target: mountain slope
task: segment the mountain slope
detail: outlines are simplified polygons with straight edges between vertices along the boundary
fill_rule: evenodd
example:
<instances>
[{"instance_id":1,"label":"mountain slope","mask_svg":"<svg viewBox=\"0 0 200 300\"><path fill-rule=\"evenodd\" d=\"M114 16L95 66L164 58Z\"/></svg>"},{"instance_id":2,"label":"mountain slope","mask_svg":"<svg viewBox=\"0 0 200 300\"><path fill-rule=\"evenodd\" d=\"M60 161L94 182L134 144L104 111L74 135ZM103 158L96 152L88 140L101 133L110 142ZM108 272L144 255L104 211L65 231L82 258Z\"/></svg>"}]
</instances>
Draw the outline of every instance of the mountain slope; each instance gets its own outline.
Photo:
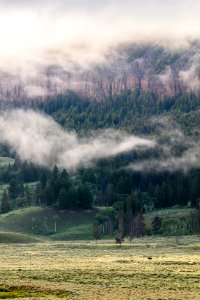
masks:
<instances>
[{"instance_id":1,"label":"mountain slope","mask_svg":"<svg viewBox=\"0 0 200 300\"><path fill-rule=\"evenodd\" d=\"M144 44L126 45L112 51L106 56L104 64L88 67L83 69L79 66L69 64L70 67L50 66L43 70L27 76L0 73L0 100L14 100L33 99L46 100L48 96L61 94L69 90L76 92L79 96L93 100L99 101L118 94L126 90L134 90L138 89L148 93L154 93L161 99L167 96L173 97L187 92L200 94L200 67L199 62L200 42L193 42L184 48L174 49L165 48L154 44Z\"/></svg>"}]
</instances>

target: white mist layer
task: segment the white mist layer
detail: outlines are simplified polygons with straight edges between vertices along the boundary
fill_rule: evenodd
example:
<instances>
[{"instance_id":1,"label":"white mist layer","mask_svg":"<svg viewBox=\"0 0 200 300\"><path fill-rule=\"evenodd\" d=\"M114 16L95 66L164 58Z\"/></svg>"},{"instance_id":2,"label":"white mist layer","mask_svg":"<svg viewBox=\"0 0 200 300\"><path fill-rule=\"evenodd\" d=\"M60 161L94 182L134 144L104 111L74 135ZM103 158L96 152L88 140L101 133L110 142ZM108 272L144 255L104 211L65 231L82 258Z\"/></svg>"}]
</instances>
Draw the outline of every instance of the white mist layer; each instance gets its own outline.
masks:
<instances>
[{"instance_id":1,"label":"white mist layer","mask_svg":"<svg viewBox=\"0 0 200 300\"><path fill-rule=\"evenodd\" d=\"M88 167L98 160L98 159L112 157L121 153L129 151L134 148L143 149L156 146L155 145L154 141L134 136L128 135L119 131L110 129L96 132L89 136L84 138L79 138L75 132L64 131L54 120L49 117L40 114L33 111L14 110L0 115L0 130L1 142L7 143L9 145L16 151L21 160L28 161L43 166L51 168L56 164L58 167L73 171L80 167Z\"/></svg>"},{"instance_id":2,"label":"white mist layer","mask_svg":"<svg viewBox=\"0 0 200 300\"><path fill-rule=\"evenodd\" d=\"M105 60L105 56L111 48L116 47L121 43L151 41L174 47L179 47L187 42L187 38L191 39L200 38L200 20L199 16L200 6L200 2L196 0L179 0L175 1L169 0L143 0L139 1L133 0L123 0L125 1L113 0L101 1L93 0L73 1L69 0L47 1L31 1L9 0L11 1L0 1L0 34L1 38L0 57L0 68L10 72L17 72L22 69L25 72L36 71L43 66L54 64L65 66L69 66L70 62L75 62L84 67L94 63L101 63Z\"/></svg>"},{"instance_id":3,"label":"white mist layer","mask_svg":"<svg viewBox=\"0 0 200 300\"><path fill-rule=\"evenodd\" d=\"M194 139L193 137L186 136L182 131L177 123L168 121L164 118L162 119L155 119L150 121L154 123L158 126L158 133L157 144L162 154L159 158L151 158L132 163L126 168L128 170L142 172L146 173L150 172L154 173L165 172L173 172L180 171L186 173L190 170L200 168L200 142L199 138ZM174 150L176 148L182 149L181 154L177 155Z\"/></svg>"}]
</instances>

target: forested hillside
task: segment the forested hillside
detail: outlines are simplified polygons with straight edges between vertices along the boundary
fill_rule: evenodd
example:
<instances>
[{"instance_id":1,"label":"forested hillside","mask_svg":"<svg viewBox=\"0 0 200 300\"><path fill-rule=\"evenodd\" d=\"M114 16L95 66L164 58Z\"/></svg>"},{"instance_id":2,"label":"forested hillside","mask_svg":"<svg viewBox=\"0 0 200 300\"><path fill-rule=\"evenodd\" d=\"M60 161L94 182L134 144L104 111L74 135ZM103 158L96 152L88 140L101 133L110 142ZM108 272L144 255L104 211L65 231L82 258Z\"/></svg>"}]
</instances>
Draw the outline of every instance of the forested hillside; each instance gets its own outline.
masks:
<instances>
[{"instance_id":1,"label":"forested hillside","mask_svg":"<svg viewBox=\"0 0 200 300\"><path fill-rule=\"evenodd\" d=\"M2 187L2 214L12 209L34 205L51 206L62 209L87 209L93 206L114 206L116 216L124 212L126 219L130 218L130 213L137 215L150 210L177 206L198 207L200 196L200 168L193 166L184 171L184 167L178 167L174 170L167 168L163 170L154 169L145 171L125 169L131 164L143 160L162 159L162 149L151 149L140 152L133 150L109 159L102 159L89 168L81 168L75 172L68 172L64 169L59 170L56 166L51 170L39 167L27 162L21 162L13 152L5 145L1 146L1 156L9 156L15 158L15 163L1 166L0 179ZM199 139L200 98L192 94L188 94L175 98L168 98L161 101L153 94L144 94L138 90L134 92L128 91L100 103L92 103L86 99L80 99L75 93L69 93L52 98L43 103L19 103L12 102L11 107L32 108L52 116L63 128L76 130L80 136L98 129L109 128L116 128L129 133L157 138L159 124L153 120L166 120L173 123L183 133L185 138ZM188 145L173 142L172 152L178 160L184 152ZM160 139L166 139L166 143L171 139L165 136Z\"/></svg>"},{"instance_id":2,"label":"forested hillside","mask_svg":"<svg viewBox=\"0 0 200 300\"><path fill-rule=\"evenodd\" d=\"M198 128L198 124L200 116L200 97L193 94L187 94L176 97L171 97L160 100L156 95L143 93L139 90L132 92L128 90L117 96L110 98L105 101L98 103L92 103L88 100L80 99L75 93L69 93L54 98L50 98L47 102L36 104L32 103L34 107L39 109L52 116L64 127L74 129L80 132L86 130L90 130L102 128L119 128L134 133L141 133L145 134L149 133L149 119L152 117L160 117L167 116L180 124L187 133L192 133L194 128Z\"/></svg>"},{"instance_id":3,"label":"forested hillside","mask_svg":"<svg viewBox=\"0 0 200 300\"><path fill-rule=\"evenodd\" d=\"M2 101L15 100L19 102L23 100L28 102L32 100L44 101L48 101L49 95L65 95L67 91L73 91L81 98L87 97L91 102L102 101L120 94L129 90L134 91L138 89L146 93L153 93L162 100L168 97L178 97L187 93L192 93L199 95L200 91L199 82L199 64L198 59L200 48L200 44L198 40L192 40L182 47L170 47L170 45L164 45L152 41L136 43L132 42L115 45L107 51L103 60L99 62L98 59L91 64L84 66L78 61L67 61L68 58L63 58L63 63L55 60L52 64L43 66L42 70L40 69L35 72L29 72L27 77L17 71L16 74L5 73L0 70L0 98Z\"/></svg>"}]
</instances>

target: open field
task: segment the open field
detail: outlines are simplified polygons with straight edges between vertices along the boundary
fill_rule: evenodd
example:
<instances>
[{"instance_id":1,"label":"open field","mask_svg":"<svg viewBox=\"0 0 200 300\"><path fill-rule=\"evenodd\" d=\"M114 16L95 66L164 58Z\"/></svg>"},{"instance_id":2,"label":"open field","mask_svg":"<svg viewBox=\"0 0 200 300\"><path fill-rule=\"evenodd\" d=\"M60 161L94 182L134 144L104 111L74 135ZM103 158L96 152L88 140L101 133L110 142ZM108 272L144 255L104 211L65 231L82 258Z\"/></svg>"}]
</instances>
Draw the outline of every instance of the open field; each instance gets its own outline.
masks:
<instances>
[{"instance_id":1,"label":"open field","mask_svg":"<svg viewBox=\"0 0 200 300\"><path fill-rule=\"evenodd\" d=\"M200 299L200 241L198 237L183 237L178 240L175 238L146 238L134 240L132 243L126 242L121 246L113 244L113 241L84 242L51 242L27 244L0 244L0 299L56 299L99 300L103 299L107 300L134 299ZM147 258L152 256L152 260Z\"/></svg>"}]
</instances>

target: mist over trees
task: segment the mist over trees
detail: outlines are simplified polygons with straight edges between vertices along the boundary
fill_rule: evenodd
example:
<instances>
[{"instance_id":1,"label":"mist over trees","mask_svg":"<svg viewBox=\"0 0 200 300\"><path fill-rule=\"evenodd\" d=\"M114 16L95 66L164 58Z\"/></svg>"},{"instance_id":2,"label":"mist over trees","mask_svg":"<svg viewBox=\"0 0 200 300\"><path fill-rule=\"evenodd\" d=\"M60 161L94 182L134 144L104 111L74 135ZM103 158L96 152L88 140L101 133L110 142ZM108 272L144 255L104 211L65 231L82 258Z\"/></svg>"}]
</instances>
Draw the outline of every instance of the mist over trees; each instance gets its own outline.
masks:
<instances>
[{"instance_id":1,"label":"mist over trees","mask_svg":"<svg viewBox=\"0 0 200 300\"><path fill-rule=\"evenodd\" d=\"M200 171L198 167L189 169L186 173L181 170L172 171L168 170L159 172L150 171L145 172L126 170L125 167L131 163L150 158L162 158L158 150L151 149L140 153L135 150L106 159L101 159L93 166L89 168L79 168L76 172L70 173L55 166L52 171L27 162L20 161L15 153L5 145L1 145L0 151L2 156L9 156L15 159L14 164L6 166L0 168L0 182L7 187L2 195L1 206L1 212L4 213L10 210L33 205L50 206L62 209L90 209L94 206L103 207L113 207L115 212L93 225L96 236L103 231L112 233L114 229L118 228L121 238L125 234L131 238L137 236L143 235L144 231L142 216L144 212L155 209L160 209L175 206L198 207L200 195ZM177 98L168 98L161 102L152 94L145 94L139 91L132 92L127 91L119 95L99 103L92 103L85 99L81 99L73 93L69 93L49 99L46 103L21 103L20 107L32 107L50 115L66 129L75 129L80 136L84 136L85 132L100 128L117 128L133 134L156 135L156 124L145 121L155 116L166 117L177 122L186 136L190 135L195 139L199 140L199 97L192 95L183 95ZM157 234L161 233L162 221L157 217L152 223L152 233ZM184 144L173 149L177 158L182 154ZM12 102L13 107L18 107L19 103Z\"/></svg>"}]
</instances>

